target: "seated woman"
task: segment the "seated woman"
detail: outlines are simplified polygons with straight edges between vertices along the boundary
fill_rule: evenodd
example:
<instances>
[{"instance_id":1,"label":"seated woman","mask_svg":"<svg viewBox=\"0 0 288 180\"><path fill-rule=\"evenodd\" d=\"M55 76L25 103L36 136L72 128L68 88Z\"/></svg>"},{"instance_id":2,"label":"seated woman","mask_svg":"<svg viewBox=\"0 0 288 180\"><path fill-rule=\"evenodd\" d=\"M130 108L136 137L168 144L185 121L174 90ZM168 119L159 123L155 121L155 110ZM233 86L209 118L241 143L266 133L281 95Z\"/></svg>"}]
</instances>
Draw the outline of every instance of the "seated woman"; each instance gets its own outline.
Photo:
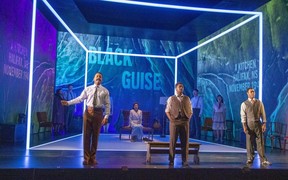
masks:
<instances>
[{"instance_id":1,"label":"seated woman","mask_svg":"<svg viewBox=\"0 0 288 180\"><path fill-rule=\"evenodd\" d=\"M129 122L132 129L131 136L131 142L142 141L143 134L142 117L142 112L143 111L139 110L139 106L138 103L134 103L133 105L133 109L130 110L129 118Z\"/></svg>"}]
</instances>

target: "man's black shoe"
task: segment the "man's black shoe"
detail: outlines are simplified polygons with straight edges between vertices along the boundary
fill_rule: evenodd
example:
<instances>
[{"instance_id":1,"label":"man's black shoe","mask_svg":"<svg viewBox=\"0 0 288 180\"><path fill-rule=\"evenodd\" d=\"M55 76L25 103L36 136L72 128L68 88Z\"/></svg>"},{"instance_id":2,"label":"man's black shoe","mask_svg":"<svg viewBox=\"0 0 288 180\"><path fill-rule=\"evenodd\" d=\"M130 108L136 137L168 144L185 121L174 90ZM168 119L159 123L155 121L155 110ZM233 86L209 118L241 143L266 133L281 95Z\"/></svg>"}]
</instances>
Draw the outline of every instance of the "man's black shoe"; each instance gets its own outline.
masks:
<instances>
[{"instance_id":1,"label":"man's black shoe","mask_svg":"<svg viewBox=\"0 0 288 180\"><path fill-rule=\"evenodd\" d=\"M85 160L81 163L84 165L88 165L90 163L86 160Z\"/></svg>"},{"instance_id":2,"label":"man's black shoe","mask_svg":"<svg viewBox=\"0 0 288 180\"><path fill-rule=\"evenodd\" d=\"M99 163L94 159L92 160L90 160L90 164L93 165L97 165Z\"/></svg>"},{"instance_id":3,"label":"man's black shoe","mask_svg":"<svg viewBox=\"0 0 288 180\"><path fill-rule=\"evenodd\" d=\"M145 138L144 136L143 141L152 141L152 140L146 137Z\"/></svg>"},{"instance_id":4,"label":"man's black shoe","mask_svg":"<svg viewBox=\"0 0 288 180\"><path fill-rule=\"evenodd\" d=\"M254 162L252 161L254 160L248 159L246 163L247 164L252 164Z\"/></svg>"},{"instance_id":5,"label":"man's black shoe","mask_svg":"<svg viewBox=\"0 0 288 180\"><path fill-rule=\"evenodd\" d=\"M182 167L189 167L189 165L187 161L183 162L182 163Z\"/></svg>"}]
</instances>

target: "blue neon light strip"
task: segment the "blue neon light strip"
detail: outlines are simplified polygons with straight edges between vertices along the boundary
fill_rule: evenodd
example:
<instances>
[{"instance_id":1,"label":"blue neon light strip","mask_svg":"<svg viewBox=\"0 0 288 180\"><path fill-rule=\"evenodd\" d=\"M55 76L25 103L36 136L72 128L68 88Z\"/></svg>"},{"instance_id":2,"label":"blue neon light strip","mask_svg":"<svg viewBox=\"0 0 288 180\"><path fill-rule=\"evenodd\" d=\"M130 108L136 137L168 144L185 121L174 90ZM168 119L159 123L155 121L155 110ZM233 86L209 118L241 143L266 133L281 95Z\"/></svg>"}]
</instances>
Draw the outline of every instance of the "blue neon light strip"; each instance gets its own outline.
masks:
<instances>
[{"instance_id":1,"label":"blue neon light strip","mask_svg":"<svg viewBox=\"0 0 288 180\"><path fill-rule=\"evenodd\" d=\"M53 8L46 0L42 0L50 10L62 24L74 38L85 51L89 50L85 47L85 46L74 33L62 19L58 14Z\"/></svg>"},{"instance_id":2,"label":"blue neon light strip","mask_svg":"<svg viewBox=\"0 0 288 180\"><path fill-rule=\"evenodd\" d=\"M92 50L88 50L89 53L93 53L97 54L95 53L102 54L106 54L117 55L128 56L143 57L159 58L174 59L175 59L175 56L167 56L157 55L141 54L125 53L109 52L98 51Z\"/></svg>"},{"instance_id":3,"label":"blue neon light strip","mask_svg":"<svg viewBox=\"0 0 288 180\"><path fill-rule=\"evenodd\" d=\"M262 86L263 80L263 15L262 12L259 16L259 89L258 93L259 95L258 97L261 101L262 99L263 93L262 89L263 91L263 84Z\"/></svg>"},{"instance_id":4,"label":"blue neon light strip","mask_svg":"<svg viewBox=\"0 0 288 180\"><path fill-rule=\"evenodd\" d=\"M101 0L103 1L116 3L129 4L134 5L147 6L159 8L177 9L182 10L199 11L208 12L223 13L236 14L240 14L253 15L258 14L258 16L260 12L250 11L231 10L223 9L202 8L196 7L192 7L176 5L161 4L157 3L145 2L136 1L124 0Z\"/></svg>"},{"instance_id":5,"label":"blue neon light strip","mask_svg":"<svg viewBox=\"0 0 288 180\"><path fill-rule=\"evenodd\" d=\"M88 60L89 53L90 52L86 51L85 64L85 69L84 84L84 88L88 87L87 86L87 85L88 79L87 81L88 77L88 63L89 65ZM83 106L83 111L87 110L86 109L86 101L85 99Z\"/></svg>"},{"instance_id":6,"label":"blue neon light strip","mask_svg":"<svg viewBox=\"0 0 288 180\"><path fill-rule=\"evenodd\" d=\"M221 33L206 41L198 45L183 53L177 56L177 58L179 58L199 48L215 40L232 31L249 22L258 17L259 17L259 15L255 15L242 22L236 25Z\"/></svg>"},{"instance_id":7,"label":"blue neon light strip","mask_svg":"<svg viewBox=\"0 0 288 180\"><path fill-rule=\"evenodd\" d=\"M31 37L30 61L29 78L29 84L28 97L28 101L27 120L27 125L26 144L26 149L29 149L30 147L30 134L31 130L30 126L31 122L32 102L32 98L33 82L33 77L34 59L34 53L35 35L36 16L37 0L33 0L32 20Z\"/></svg>"},{"instance_id":8,"label":"blue neon light strip","mask_svg":"<svg viewBox=\"0 0 288 180\"><path fill-rule=\"evenodd\" d=\"M178 73L177 75L178 71L178 58L175 58L175 69L174 73L175 71L174 80L174 86L178 81ZM176 94L176 88L174 88L174 94Z\"/></svg>"},{"instance_id":9,"label":"blue neon light strip","mask_svg":"<svg viewBox=\"0 0 288 180\"><path fill-rule=\"evenodd\" d=\"M39 145L29 148L31 149L37 149L37 148L45 146L51 144L62 141L74 138L75 137L81 136L83 134L77 134L79 135L75 135L64 138L62 138L58 140L53 141ZM63 149L64 150L66 150L65 146Z\"/></svg>"}]
</instances>

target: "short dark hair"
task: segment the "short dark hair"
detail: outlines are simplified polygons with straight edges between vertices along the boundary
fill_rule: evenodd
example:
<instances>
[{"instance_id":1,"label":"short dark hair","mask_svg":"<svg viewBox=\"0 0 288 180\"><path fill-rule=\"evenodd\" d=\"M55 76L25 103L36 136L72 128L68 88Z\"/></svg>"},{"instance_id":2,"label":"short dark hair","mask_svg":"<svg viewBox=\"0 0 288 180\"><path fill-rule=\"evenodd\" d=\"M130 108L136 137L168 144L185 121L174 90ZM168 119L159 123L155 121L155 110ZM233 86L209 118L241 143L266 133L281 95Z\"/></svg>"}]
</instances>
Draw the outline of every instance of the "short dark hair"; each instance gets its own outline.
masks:
<instances>
[{"instance_id":1,"label":"short dark hair","mask_svg":"<svg viewBox=\"0 0 288 180\"><path fill-rule=\"evenodd\" d=\"M176 87L181 84L182 85L184 84L182 82L178 82L175 84L175 88Z\"/></svg>"},{"instance_id":2,"label":"short dark hair","mask_svg":"<svg viewBox=\"0 0 288 180\"><path fill-rule=\"evenodd\" d=\"M192 90L198 92L200 91L196 88L195 88Z\"/></svg>"},{"instance_id":3,"label":"short dark hair","mask_svg":"<svg viewBox=\"0 0 288 180\"><path fill-rule=\"evenodd\" d=\"M55 93L58 94L59 94L62 89L63 88L58 88Z\"/></svg>"},{"instance_id":4,"label":"short dark hair","mask_svg":"<svg viewBox=\"0 0 288 180\"><path fill-rule=\"evenodd\" d=\"M255 89L251 87L248 87L246 91L248 94L248 91L251 89Z\"/></svg>"}]
</instances>

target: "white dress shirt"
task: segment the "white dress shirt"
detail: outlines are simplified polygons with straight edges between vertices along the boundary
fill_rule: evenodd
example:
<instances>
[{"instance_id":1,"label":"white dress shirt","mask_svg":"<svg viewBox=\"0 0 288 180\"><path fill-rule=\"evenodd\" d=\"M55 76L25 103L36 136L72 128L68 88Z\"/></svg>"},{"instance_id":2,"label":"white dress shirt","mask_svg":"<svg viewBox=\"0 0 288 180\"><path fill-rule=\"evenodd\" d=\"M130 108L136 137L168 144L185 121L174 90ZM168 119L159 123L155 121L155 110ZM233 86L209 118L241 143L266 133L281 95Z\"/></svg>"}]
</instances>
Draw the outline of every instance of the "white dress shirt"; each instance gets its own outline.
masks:
<instances>
[{"instance_id":1,"label":"white dress shirt","mask_svg":"<svg viewBox=\"0 0 288 180\"><path fill-rule=\"evenodd\" d=\"M194 96L191 100L192 108L199 108L200 110L199 116L202 115L203 107L203 98L200 96Z\"/></svg>"},{"instance_id":2,"label":"white dress shirt","mask_svg":"<svg viewBox=\"0 0 288 180\"><path fill-rule=\"evenodd\" d=\"M105 109L105 118L108 118L110 114L110 101L109 92L106 88L101 85L97 86L96 86L95 84L88 86L81 92L80 96L79 96L69 101L68 100L68 105L70 105L77 104L86 100L86 105L89 107L93 107L93 103L94 95L96 88L97 87L97 103L95 107L93 108L103 108L104 105Z\"/></svg>"}]
</instances>

